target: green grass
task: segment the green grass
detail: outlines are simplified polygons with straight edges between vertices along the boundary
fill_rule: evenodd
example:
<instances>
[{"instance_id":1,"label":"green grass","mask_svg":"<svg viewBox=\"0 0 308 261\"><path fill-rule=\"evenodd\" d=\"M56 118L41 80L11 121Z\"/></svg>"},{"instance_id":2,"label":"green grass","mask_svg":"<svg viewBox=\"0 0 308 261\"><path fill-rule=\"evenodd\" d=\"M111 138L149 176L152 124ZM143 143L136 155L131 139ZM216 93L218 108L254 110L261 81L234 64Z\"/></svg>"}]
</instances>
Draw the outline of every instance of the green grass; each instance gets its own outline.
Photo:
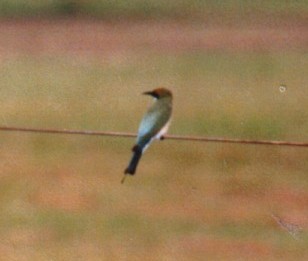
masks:
<instances>
[{"instance_id":1,"label":"green grass","mask_svg":"<svg viewBox=\"0 0 308 261\"><path fill-rule=\"evenodd\" d=\"M6 113L3 119L7 124L43 127L52 127L133 131L136 127L130 126L130 122L137 124L147 100L138 95L143 91L163 84L174 89L175 97L175 119L172 129L175 133L182 134L238 137L239 138L305 140L308 129L307 122L300 120L307 117L306 105L308 101L306 88L307 80L304 60L308 58L303 53L283 54L234 55L222 53L214 54L198 54L161 57L156 55L145 60L140 57L133 62L129 60L117 65L101 64L97 61L88 66L64 59L56 58L48 58L39 60L25 59L3 65L0 72L1 102ZM281 83L287 84L287 91L281 94L279 87ZM115 122L111 115L124 119ZM127 114L125 107L130 108L131 113ZM30 97L37 97L30 103Z\"/></svg>"}]
</instances>

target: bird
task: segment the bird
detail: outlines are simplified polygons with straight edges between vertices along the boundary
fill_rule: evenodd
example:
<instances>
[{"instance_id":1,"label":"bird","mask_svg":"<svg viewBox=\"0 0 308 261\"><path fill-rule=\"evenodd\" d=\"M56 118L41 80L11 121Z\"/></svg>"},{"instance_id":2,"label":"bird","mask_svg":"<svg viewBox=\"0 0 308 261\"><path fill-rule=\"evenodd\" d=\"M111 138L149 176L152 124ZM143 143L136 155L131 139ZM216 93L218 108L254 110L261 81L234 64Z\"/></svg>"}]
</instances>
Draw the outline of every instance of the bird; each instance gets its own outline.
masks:
<instances>
[{"instance_id":1,"label":"bird","mask_svg":"<svg viewBox=\"0 0 308 261\"><path fill-rule=\"evenodd\" d=\"M164 135L168 130L170 123L172 111L172 104L173 96L171 91L163 87L159 87L151 91L147 91L142 94L147 95L154 97L154 102L148 109L141 121L138 131L136 142L132 149L133 155L130 161L128 166L124 172L124 176L121 182L122 184L125 179L127 174L134 175L136 171L139 161L142 155L148 147L152 142L153 140L157 139L164 140Z\"/></svg>"}]
</instances>

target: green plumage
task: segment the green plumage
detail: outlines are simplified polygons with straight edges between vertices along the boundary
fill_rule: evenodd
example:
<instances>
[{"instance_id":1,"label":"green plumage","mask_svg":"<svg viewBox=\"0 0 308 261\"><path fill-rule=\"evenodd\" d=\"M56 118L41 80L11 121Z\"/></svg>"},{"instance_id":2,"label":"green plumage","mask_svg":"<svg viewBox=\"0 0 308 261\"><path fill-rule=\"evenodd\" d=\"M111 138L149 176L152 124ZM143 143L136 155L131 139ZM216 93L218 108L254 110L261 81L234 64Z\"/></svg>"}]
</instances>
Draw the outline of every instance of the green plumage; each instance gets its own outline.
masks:
<instances>
[{"instance_id":1,"label":"green plumage","mask_svg":"<svg viewBox=\"0 0 308 261\"><path fill-rule=\"evenodd\" d=\"M142 149L150 142L152 138L153 138L163 129L170 119L172 111L172 100L169 96L167 97L163 97L155 101L153 105L149 108L147 112L144 116L140 124L138 132L137 143Z\"/></svg>"}]
</instances>

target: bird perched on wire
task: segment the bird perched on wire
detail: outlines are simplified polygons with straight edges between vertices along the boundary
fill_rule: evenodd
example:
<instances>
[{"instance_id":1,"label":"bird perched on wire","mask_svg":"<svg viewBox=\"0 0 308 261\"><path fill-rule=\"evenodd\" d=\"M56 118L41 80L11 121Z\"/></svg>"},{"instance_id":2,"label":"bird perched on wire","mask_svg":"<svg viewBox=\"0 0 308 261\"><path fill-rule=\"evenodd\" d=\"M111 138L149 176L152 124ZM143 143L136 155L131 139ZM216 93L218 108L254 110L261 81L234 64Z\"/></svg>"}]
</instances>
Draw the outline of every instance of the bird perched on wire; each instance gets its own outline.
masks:
<instances>
[{"instance_id":1,"label":"bird perched on wire","mask_svg":"<svg viewBox=\"0 0 308 261\"><path fill-rule=\"evenodd\" d=\"M133 153L131 160L128 166L124 172L125 175L121 182L123 183L127 174L134 175L136 171L137 166L142 155L154 139L163 139L163 135L167 132L170 122L172 111L172 95L171 91L165 88L160 87L151 91L144 92L143 94L152 96L154 98L154 102L151 107L147 111L142 120L139 127L136 143L132 149Z\"/></svg>"}]
</instances>

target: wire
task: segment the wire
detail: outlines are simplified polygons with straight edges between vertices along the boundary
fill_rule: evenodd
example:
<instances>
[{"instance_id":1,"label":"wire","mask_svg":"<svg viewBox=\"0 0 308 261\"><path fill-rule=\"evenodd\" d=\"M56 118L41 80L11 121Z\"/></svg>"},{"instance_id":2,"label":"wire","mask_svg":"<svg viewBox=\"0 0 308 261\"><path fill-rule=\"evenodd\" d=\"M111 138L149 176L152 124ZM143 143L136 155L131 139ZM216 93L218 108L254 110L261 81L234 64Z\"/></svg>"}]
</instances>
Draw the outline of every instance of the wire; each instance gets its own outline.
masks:
<instances>
[{"instance_id":1,"label":"wire","mask_svg":"<svg viewBox=\"0 0 308 261\"><path fill-rule=\"evenodd\" d=\"M289 146L304 147L308 147L308 142L279 141L267 140L258 140L236 139L225 138L213 137L189 136L173 135L166 135L162 138L172 140L192 141L203 142L209 142L232 143L246 144L263 145L268 145ZM55 129L28 128L22 127L14 127L0 126L0 131L5 131L26 132L39 133L60 134L81 135L104 136L127 137L135 137L138 135L131 133L123 132L101 131L78 130L74 130L62 129L63 130Z\"/></svg>"}]
</instances>

